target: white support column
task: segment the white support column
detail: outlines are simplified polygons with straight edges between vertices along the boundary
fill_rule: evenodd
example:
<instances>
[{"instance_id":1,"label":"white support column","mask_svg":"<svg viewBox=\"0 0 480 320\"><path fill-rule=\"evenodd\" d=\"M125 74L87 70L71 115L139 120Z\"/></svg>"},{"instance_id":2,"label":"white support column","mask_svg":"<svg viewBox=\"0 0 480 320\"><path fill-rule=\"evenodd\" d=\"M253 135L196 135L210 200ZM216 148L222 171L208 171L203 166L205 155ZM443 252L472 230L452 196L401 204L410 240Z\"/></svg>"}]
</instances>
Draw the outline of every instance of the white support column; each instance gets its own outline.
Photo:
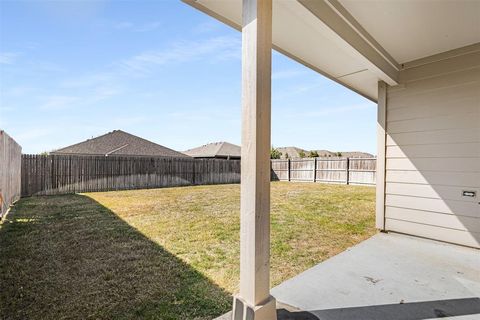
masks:
<instances>
[{"instance_id":1,"label":"white support column","mask_svg":"<svg viewBox=\"0 0 480 320\"><path fill-rule=\"evenodd\" d=\"M385 192L386 158L386 119L387 97L387 84L382 81L378 81L378 95L377 118L377 156L376 179L376 229L385 230Z\"/></svg>"},{"instance_id":2,"label":"white support column","mask_svg":"<svg viewBox=\"0 0 480 320\"><path fill-rule=\"evenodd\" d=\"M242 57L242 138L241 161L241 204L240 293L234 298L233 313L233 320L276 320L276 306L275 299L270 296L270 266L269 262L270 254L270 171L271 119L271 59L272 37L272 0L243 0Z\"/></svg>"}]
</instances>

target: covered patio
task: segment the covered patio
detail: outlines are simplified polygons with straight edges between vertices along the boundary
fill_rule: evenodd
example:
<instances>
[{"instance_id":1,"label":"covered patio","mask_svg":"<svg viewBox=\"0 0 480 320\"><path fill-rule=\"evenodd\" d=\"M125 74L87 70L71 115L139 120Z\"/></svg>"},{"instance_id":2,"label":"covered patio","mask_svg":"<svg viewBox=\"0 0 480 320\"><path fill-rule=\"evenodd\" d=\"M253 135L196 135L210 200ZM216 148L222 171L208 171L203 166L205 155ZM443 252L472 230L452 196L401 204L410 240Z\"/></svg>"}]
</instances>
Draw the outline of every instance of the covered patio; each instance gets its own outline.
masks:
<instances>
[{"instance_id":1,"label":"covered patio","mask_svg":"<svg viewBox=\"0 0 480 320\"><path fill-rule=\"evenodd\" d=\"M426 319L455 316L455 319L477 319L480 315L480 255L477 250L431 240L391 233L379 233L373 237L273 288L272 295L276 297L278 304L278 319L313 320L375 320ZM232 314L227 314L217 320L230 319Z\"/></svg>"},{"instance_id":2,"label":"covered patio","mask_svg":"<svg viewBox=\"0 0 480 320\"><path fill-rule=\"evenodd\" d=\"M279 311L278 318L290 319L420 319L453 316L479 317L480 264L478 259L480 244L480 31L480 1L461 0L457 1L275 0L182 0L190 5L242 32L242 134L240 291L234 298L232 320L277 320L277 301L302 310L296 313ZM270 220L269 160L271 116L271 54L272 48L377 103L377 148L376 228L384 233L270 290L269 274Z\"/></svg>"},{"instance_id":3,"label":"covered patio","mask_svg":"<svg viewBox=\"0 0 480 320\"><path fill-rule=\"evenodd\" d=\"M458 319L478 319L480 315L480 255L477 250L425 239L392 233L388 234L381 233L291 279L272 289L272 294L280 301L305 312L291 312L289 316L293 319L351 320L368 319L372 320L389 319L395 320L406 319L426 319L443 317L464 316Z\"/></svg>"}]
</instances>

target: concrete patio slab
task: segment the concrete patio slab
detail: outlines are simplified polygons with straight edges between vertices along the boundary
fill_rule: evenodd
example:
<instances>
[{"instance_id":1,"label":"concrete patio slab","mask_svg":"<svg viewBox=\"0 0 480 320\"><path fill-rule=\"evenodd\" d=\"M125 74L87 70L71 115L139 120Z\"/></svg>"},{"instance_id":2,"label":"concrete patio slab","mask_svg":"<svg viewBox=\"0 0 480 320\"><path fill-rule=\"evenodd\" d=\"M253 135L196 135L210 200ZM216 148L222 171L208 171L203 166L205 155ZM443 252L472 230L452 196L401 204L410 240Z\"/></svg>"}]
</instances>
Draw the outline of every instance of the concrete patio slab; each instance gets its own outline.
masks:
<instances>
[{"instance_id":1,"label":"concrete patio slab","mask_svg":"<svg viewBox=\"0 0 480 320\"><path fill-rule=\"evenodd\" d=\"M392 233L388 234L380 233L367 240L279 285L272 290L272 294L281 302L304 311L283 319L326 319L330 320L345 319L367 319L371 320L382 319L425 319L442 317L461 316L455 319L480 319L480 250Z\"/></svg>"},{"instance_id":2,"label":"concrete patio slab","mask_svg":"<svg viewBox=\"0 0 480 320\"><path fill-rule=\"evenodd\" d=\"M453 318L457 320L480 320L480 250L414 237L392 233L379 233L371 238L319 264L272 289L272 294L277 300L277 308L278 320L421 320L439 318ZM217 319L222 320L231 319L231 312Z\"/></svg>"}]
</instances>

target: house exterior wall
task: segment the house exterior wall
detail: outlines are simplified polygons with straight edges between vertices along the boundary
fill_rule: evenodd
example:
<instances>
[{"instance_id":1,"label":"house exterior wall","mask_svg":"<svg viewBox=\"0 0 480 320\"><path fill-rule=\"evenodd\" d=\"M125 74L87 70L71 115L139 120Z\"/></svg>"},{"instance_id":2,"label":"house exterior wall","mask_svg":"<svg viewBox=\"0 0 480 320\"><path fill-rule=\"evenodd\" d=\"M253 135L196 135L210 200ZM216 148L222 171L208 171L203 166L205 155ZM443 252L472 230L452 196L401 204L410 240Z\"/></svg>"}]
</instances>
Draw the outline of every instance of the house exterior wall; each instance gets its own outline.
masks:
<instances>
[{"instance_id":1,"label":"house exterior wall","mask_svg":"<svg viewBox=\"0 0 480 320\"><path fill-rule=\"evenodd\" d=\"M400 85L387 88L386 109L385 220L385 229L473 247L480 247L480 51L407 68L400 72ZM463 191L476 191L476 197L467 197L462 195Z\"/></svg>"}]
</instances>

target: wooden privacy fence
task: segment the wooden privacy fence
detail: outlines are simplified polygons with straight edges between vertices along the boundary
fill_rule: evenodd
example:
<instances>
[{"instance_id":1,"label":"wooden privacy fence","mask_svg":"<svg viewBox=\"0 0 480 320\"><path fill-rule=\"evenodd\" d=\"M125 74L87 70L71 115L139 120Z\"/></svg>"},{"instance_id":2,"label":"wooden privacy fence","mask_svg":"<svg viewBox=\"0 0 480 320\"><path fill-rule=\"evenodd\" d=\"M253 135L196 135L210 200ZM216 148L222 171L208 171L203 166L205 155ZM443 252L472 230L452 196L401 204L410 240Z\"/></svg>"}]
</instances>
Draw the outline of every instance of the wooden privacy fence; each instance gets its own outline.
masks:
<instances>
[{"instance_id":1,"label":"wooden privacy fence","mask_svg":"<svg viewBox=\"0 0 480 320\"><path fill-rule=\"evenodd\" d=\"M194 185L240 183L240 160L206 159L137 157L58 155L23 155L21 159L21 196L65 194L69 193L152 188ZM310 181L330 183L375 185L376 158L309 158L293 160L272 160L272 180L293 181Z\"/></svg>"},{"instance_id":2,"label":"wooden privacy fence","mask_svg":"<svg viewBox=\"0 0 480 320\"><path fill-rule=\"evenodd\" d=\"M68 193L121 190L151 188L211 184L238 183L240 179L240 160L206 159L172 158L84 156L68 155L22 155L22 196L64 194Z\"/></svg>"},{"instance_id":3,"label":"wooden privacy fence","mask_svg":"<svg viewBox=\"0 0 480 320\"><path fill-rule=\"evenodd\" d=\"M4 131L0 130L0 219L13 202L19 199L21 192L21 150L21 146L17 143L8 135Z\"/></svg>"},{"instance_id":4,"label":"wooden privacy fence","mask_svg":"<svg viewBox=\"0 0 480 320\"><path fill-rule=\"evenodd\" d=\"M304 181L330 183L364 185L375 185L376 173L376 158L344 158L330 157L328 158L312 158L296 159L272 160L272 180L289 181Z\"/></svg>"}]
</instances>

